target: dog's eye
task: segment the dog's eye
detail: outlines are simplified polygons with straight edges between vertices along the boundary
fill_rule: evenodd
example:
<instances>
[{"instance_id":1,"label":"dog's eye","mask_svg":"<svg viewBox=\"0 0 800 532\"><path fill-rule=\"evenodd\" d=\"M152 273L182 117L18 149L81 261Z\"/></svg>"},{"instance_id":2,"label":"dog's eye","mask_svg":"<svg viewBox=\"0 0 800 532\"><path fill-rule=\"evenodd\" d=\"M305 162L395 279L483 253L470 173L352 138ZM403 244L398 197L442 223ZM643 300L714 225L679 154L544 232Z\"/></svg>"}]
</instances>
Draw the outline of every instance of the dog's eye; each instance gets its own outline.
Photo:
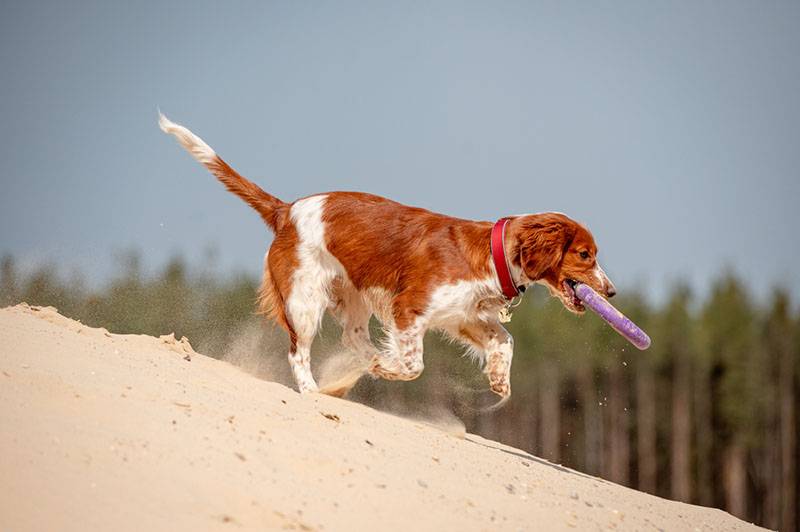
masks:
<instances>
[{"instance_id":1,"label":"dog's eye","mask_svg":"<svg viewBox=\"0 0 800 532\"><path fill-rule=\"evenodd\" d=\"M583 259L588 259L589 257L589 253L586 251L581 251L580 253L580 257Z\"/></svg>"}]
</instances>

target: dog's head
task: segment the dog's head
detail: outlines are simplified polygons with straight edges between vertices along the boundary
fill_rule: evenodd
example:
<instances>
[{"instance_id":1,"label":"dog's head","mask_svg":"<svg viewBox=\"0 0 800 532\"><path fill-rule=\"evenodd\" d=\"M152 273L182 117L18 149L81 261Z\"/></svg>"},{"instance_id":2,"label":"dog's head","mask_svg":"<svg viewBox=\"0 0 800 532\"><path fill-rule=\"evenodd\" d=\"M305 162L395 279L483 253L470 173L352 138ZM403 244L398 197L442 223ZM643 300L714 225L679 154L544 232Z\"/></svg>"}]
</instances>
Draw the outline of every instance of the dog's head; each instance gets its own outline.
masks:
<instances>
[{"instance_id":1,"label":"dog's head","mask_svg":"<svg viewBox=\"0 0 800 532\"><path fill-rule=\"evenodd\" d=\"M592 235L584 226L560 213L544 213L521 216L514 219L512 224L515 243L512 261L519 265L528 280L546 285L554 297L558 297L567 309L576 313L581 313L585 310L582 302L576 297L573 287L576 282L584 283L606 297L614 297L616 289L597 261L597 248Z\"/></svg>"}]
</instances>

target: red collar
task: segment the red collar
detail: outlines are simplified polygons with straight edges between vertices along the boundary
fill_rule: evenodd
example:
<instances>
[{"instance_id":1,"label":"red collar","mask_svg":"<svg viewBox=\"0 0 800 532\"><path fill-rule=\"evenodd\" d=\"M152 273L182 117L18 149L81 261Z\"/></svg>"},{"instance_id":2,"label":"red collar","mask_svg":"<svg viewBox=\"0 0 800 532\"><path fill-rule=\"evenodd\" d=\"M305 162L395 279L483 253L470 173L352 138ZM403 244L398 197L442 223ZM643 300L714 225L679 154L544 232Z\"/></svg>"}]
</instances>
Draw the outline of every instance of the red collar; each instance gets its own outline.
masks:
<instances>
[{"instance_id":1,"label":"red collar","mask_svg":"<svg viewBox=\"0 0 800 532\"><path fill-rule=\"evenodd\" d=\"M510 219L508 218L501 218L494 224L491 234L491 252L492 258L503 293L507 300L511 300L521 293L513 281L509 264L505 252L504 241L505 229Z\"/></svg>"}]
</instances>

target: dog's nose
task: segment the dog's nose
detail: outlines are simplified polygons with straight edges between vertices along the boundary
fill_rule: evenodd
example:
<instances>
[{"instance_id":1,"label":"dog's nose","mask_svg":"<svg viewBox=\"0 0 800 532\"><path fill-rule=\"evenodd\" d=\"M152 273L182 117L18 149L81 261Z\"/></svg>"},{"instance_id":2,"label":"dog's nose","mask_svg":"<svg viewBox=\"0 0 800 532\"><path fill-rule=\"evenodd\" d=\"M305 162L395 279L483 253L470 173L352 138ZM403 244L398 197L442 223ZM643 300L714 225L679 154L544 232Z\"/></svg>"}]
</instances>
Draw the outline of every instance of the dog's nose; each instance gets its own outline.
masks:
<instances>
[{"instance_id":1,"label":"dog's nose","mask_svg":"<svg viewBox=\"0 0 800 532\"><path fill-rule=\"evenodd\" d=\"M598 279L601 288L604 288L604 292L607 298L610 298L617 294L616 289L612 281L608 277L598 263L596 265L596 269L595 273Z\"/></svg>"}]
</instances>

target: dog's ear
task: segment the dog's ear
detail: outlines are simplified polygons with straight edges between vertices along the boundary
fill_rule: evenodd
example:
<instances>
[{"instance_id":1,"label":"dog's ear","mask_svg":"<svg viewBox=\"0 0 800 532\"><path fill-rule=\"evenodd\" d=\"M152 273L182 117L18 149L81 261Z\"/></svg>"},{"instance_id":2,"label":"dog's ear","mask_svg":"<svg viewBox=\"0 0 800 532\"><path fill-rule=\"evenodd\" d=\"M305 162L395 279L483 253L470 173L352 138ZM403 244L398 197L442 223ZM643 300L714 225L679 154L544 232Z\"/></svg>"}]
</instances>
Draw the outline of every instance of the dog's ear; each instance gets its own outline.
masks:
<instances>
[{"instance_id":1,"label":"dog's ear","mask_svg":"<svg viewBox=\"0 0 800 532\"><path fill-rule=\"evenodd\" d=\"M520 243L519 254L521 266L527 277L532 280L537 280L543 277L548 270L555 269L560 265L565 252L569 247L575 235L576 230L571 223L548 215L539 215L525 221L520 229Z\"/></svg>"}]
</instances>

